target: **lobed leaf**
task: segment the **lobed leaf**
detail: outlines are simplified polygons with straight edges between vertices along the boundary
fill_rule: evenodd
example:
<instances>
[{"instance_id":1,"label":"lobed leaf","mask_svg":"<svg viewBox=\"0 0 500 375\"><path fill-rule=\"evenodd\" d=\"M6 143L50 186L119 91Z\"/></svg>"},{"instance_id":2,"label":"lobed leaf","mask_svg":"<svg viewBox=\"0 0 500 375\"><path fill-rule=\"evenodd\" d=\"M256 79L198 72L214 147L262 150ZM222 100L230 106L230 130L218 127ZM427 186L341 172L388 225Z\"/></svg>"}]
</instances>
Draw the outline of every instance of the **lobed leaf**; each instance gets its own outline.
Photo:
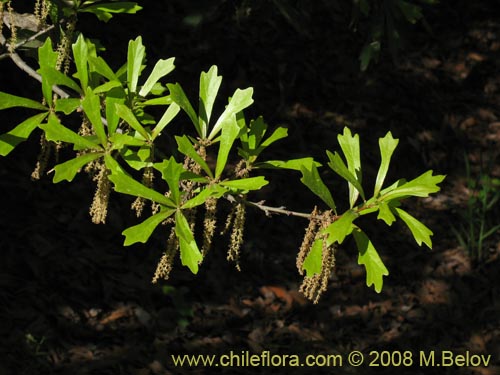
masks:
<instances>
[{"instance_id":1,"label":"lobed leaf","mask_svg":"<svg viewBox=\"0 0 500 375\"><path fill-rule=\"evenodd\" d=\"M102 147L97 143L92 142L89 138L81 136L68 128L67 128L60 123L58 118L54 114L49 114L48 122L39 126L45 132L45 136L49 141L60 142L64 142L74 144L77 148L82 149L92 149L102 151Z\"/></svg>"},{"instance_id":2,"label":"lobed leaf","mask_svg":"<svg viewBox=\"0 0 500 375\"><path fill-rule=\"evenodd\" d=\"M141 36L138 36L134 41L130 40L128 45L127 64L127 85L131 93L135 93L137 89L138 79L139 78L145 56L145 48L143 44Z\"/></svg>"},{"instance_id":3,"label":"lobed leaf","mask_svg":"<svg viewBox=\"0 0 500 375\"><path fill-rule=\"evenodd\" d=\"M324 230L325 233L328 234L327 241L327 245L330 246L335 243L342 244L344 240L348 235L352 233L354 227L353 222L359 215L353 210L348 210L326 228Z\"/></svg>"},{"instance_id":4,"label":"lobed leaf","mask_svg":"<svg viewBox=\"0 0 500 375\"><path fill-rule=\"evenodd\" d=\"M392 224L396 219L394 215L391 210L390 205L385 202L380 202L378 209L379 209L379 213L377 219L381 219L382 220L389 226L393 225Z\"/></svg>"},{"instance_id":5,"label":"lobed leaf","mask_svg":"<svg viewBox=\"0 0 500 375\"><path fill-rule=\"evenodd\" d=\"M363 190L361 185L356 176L351 173L338 153L336 152L333 154L327 150L327 154L330 160L328 164L329 167L340 176L353 185L365 201L365 198Z\"/></svg>"},{"instance_id":6,"label":"lobed leaf","mask_svg":"<svg viewBox=\"0 0 500 375\"><path fill-rule=\"evenodd\" d=\"M194 197L183 204L181 208L184 209L190 209L205 203L206 200L211 197L220 198L227 191L221 187L217 185L208 185L202 189L201 192Z\"/></svg>"},{"instance_id":7,"label":"lobed leaf","mask_svg":"<svg viewBox=\"0 0 500 375\"><path fill-rule=\"evenodd\" d=\"M306 276L310 277L321 273L322 265L322 259L323 239L316 239L313 244L308 254L304 260L302 268L306 271Z\"/></svg>"},{"instance_id":8,"label":"lobed leaf","mask_svg":"<svg viewBox=\"0 0 500 375\"><path fill-rule=\"evenodd\" d=\"M408 182L401 184L388 192L386 188L383 196L382 196L384 200L391 200L408 196L427 197L429 194L434 193L440 190L440 186L436 185L443 181L445 177L444 175L432 175L433 171L429 170L416 178Z\"/></svg>"},{"instance_id":9,"label":"lobed leaf","mask_svg":"<svg viewBox=\"0 0 500 375\"><path fill-rule=\"evenodd\" d=\"M362 179L361 174L361 164L360 153L359 134L352 136L351 132L349 128L345 127L342 135L338 135L338 140L347 162L347 168L350 173L354 176L361 186ZM353 208L357 199L358 199L359 193L358 189L350 182L348 181L349 196L350 208Z\"/></svg>"},{"instance_id":10,"label":"lobed leaf","mask_svg":"<svg viewBox=\"0 0 500 375\"><path fill-rule=\"evenodd\" d=\"M146 243L151 235L158 225L164 221L173 214L175 213L175 209L162 209L160 212L148 218L141 223L137 225L125 229L122 233L125 237L124 246L128 246L138 242Z\"/></svg>"},{"instance_id":11,"label":"lobed leaf","mask_svg":"<svg viewBox=\"0 0 500 375\"><path fill-rule=\"evenodd\" d=\"M24 121L8 132L0 135L0 155L5 156L9 154L17 145L24 141L28 139L33 130L35 130L47 116L49 113L40 113L29 118ZM1 104L1 97L0 102Z\"/></svg>"},{"instance_id":12,"label":"lobed leaf","mask_svg":"<svg viewBox=\"0 0 500 375\"><path fill-rule=\"evenodd\" d=\"M200 165L203 170L207 173L207 175L213 178L212 172L205 161L200 156L195 150L193 145L186 135L181 137L175 136L178 146L178 150L195 161L196 163Z\"/></svg>"},{"instance_id":13,"label":"lobed leaf","mask_svg":"<svg viewBox=\"0 0 500 375\"><path fill-rule=\"evenodd\" d=\"M379 145L381 156L381 164L380 164L376 179L374 191L374 197L377 197L382 187L388 171L390 162L392 155L398 144L399 140L392 137L392 133L389 131L384 137L379 139Z\"/></svg>"},{"instance_id":14,"label":"lobed leaf","mask_svg":"<svg viewBox=\"0 0 500 375\"><path fill-rule=\"evenodd\" d=\"M88 47L86 43L82 34L80 34L75 42L72 46L73 56L77 71L77 76L80 81L82 89L87 88L89 75L88 70Z\"/></svg>"},{"instance_id":15,"label":"lobed leaf","mask_svg":"<svg viewBox=\"0 0 500 375\"><path fill-rule=\"evenodd\" d=\"M87 87L85 94L85 96L81 102L84 111L86 116L89 120L102 146L105 147L107 146L107 137L102 120L101 115L101 105L99 97L95 95L90 87Z\"/></svg>"},{"instance_id":16,"label":"lobed leaf","mask_svg":"<svg viewBox=\"0 0 500 375\"><path fill-rule=\"evenodd\" d=\"M369 288L373 284L377 294L381 292L383 285L383 276L388 276L389 272L385 266L377 251L365 233L358 228L353 229L353 235L359 252L358 259L358 265L364 265L366 270L366 284Z\"/></svg>"},{"instance_id":17,"label":"lobed leaf","mask_svg":"<svg viewBox=\"0 0 500 375\"><path fill-rule=\"evenodd\" d=\"M101 3L88 6L78 9L79 12L85 12L94 14L98 19L102 21L107 22L113 17L113 14L118 13L134 14L143 8L134 2L124 2L122 1L114 3L111 2L107 3Z\"/></svg>"},{"instance_id":18,"label":"lobed leaf","mask_svg":"<svg viewBox=\"0 0 500 375\"><path fill-rule=\"evenodd\" d=\"M237 137L240 132L240 126L239 128L235 115L230 118L225 122L227 123L223 124L221 137L220 138L220 143L219 150L216 163L215 178L218 179L221 175L226 165L228 159L229 153Z\"/></svg>"},{"instance_id":19,"label":"lobed leaf","mask_svg":"<svg viewBox=\"0 0 500 375\"><path fill-rule=\"evenodd\" d=\"M213 65L208 72L202 72L200 76L199 99L199 124L201 132L200 136L202 139L206 138L208 127L214 103L222 81L222 76L217 76L217 66Z\"/></svg>"},{"instance_id":20,"label":"lobed leaf","mask_svg":"<svg viewBox=\"0 0 500 375\"><path fill-rule=\"evenodd\" d=\"M258 190L264 186L268 184L268 182L264 176L258 176L254 177L246 178L234 180L224 181L219 182L219 185L229 188L233 190L243 191Z\"/></svg>"},{"instance_id":21,"label":"lobed leaf","mask_svg":"<svg viewBox=\"0 0 500 375\"><path fill-rule=\"evenodd\" d=\"M200 137L204 138L201 130L198 117L195 112L184 91L179 83L174 84L167 84L168 89L169 89L172 100L184 110L191 120L197 132Z\"/></svg>"},{"instance_id":22,"label":"lobed leaf","mask_svg":"<svg viewBox=\"0 0 500 375\"><path fill-rule=\"evenodd\" d=\"M303 166L301 168L302 175L301 182L305 185L315 194L325 202L329 207L335 211L336 209L335 203L329 190L323 182L315 165L311 163L310 168Z\"/></svg>"},{"instance_id":23,"label":"lobed leaf","mask_svg":"<svg viewBox=\"0 0 500 375\"><path fill-rule=\"evenodd\" d=\"M187 220L180 210L177 210L175 214L175 232L179 240L181 259L182 264L188 267L194 275L198 272L198 266L203 258L201 252L200 252L190 228L190 226Z\"/></svg>"},{"instance_id":24,"label":"lobed leaf","mask_svg":"<svg viewBox=\"0 0 500 375\"><path fill-rule=\"evenodd\" d=\"M17 107L31 108L34 109L47 111L49 109L43 105L39 102L26 98L17 96L2 92L0 92L0 110Z\"/></svg>"},{"instance_id":25,"label":"lobed leaf","mask_svg":"<svg viewBox=\"0 0 500 375\"><path fill-rule=\"evenodd\" d=\"M432 248L432 242L431 237L433 234L433 232L421 222L415 218L405 211L399 208L395 208L397 215L403 220L410 230L415 240L420 247L423 241L431 250Z\"/></svg>"},{"instance_id":26,"label":"lobed leaf","mask_svg":"<svg viewBox=\"0 0 500 375\"><path fill-rule=\"evenodd\" d=\"M151 137L153 141L157 136L159 136L164 128L176 117L180 110L180 107L175 103L171 103L152 131Z\"/></svg>"},{"instance_id":27,"label":"lobed leaf","mask_svg":"<svg viewBox=\"0 0 500 375\"><path fill-rule=\"evenodd\" d=\"M66 180L70 182L74 179L75 175L79 172L82 167L90 162L99 158L103 156L103 152L90 152L92 153L87 153L57 165L54 168L55 174L53 178L53 183L57 183Z\"/></svg>"},{"instance_id":28,"label":"lobed leaf","mask_svg":"<svg viewBox=\"0 0 500 375\"><path fill-rule=\"evenodd\" d=\"M146 130L139 122L130 108L124 104L118 103L114 105L115 107L117 115L125 121L129 125L141 135L144 139L148 140L152 137L150 135Z\"/></svg>"},{"instance_id":29,"label":"lobed leaf","mask_svg":"<svg viewBox=\"0 0 500 375\"><path fill-rule=\"evenodd\" d=\"M147 96L153 88L153 87L160 79L168 74L173 71L175 67L174 62L175 58L170 58L166 60L161 59L156 63L151 73L144 84L138 94L143 97Z\"/></svg>"}]
</instances>

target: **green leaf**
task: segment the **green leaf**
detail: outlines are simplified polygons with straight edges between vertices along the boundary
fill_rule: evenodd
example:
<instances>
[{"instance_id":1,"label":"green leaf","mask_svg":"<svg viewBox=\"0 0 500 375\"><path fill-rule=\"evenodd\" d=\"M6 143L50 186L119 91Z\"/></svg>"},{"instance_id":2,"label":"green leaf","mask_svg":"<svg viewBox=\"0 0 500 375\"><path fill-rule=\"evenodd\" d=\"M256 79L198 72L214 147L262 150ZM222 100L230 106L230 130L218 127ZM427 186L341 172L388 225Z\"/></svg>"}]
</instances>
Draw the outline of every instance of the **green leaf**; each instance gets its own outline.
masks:
<instances>
[{"instance_id":1,"label":"green leaf","mask_svg":"<svg viewBox=\"0 0 500 375\"><path fill-rule=\"evenodd\" d=\"M81 136L69 129L62 125L59 120L55 115L51 114L49 117L48 122L39 126L45 133L45 137L50 141L72 143L80 149L93 149L101 151L104 149L98 144L93 142L87 138Z\"/></svg>"},{"instance_id":2,"label":"green leaf","mask_svg":"<svg viewBox=\"0 0 500 375\"><path fill-rule=\"evenodd\" d=\"M184 170L182 164L176 162L174 158L170 156L170 159L164 160L162 163L165 169L162 173L162 176L166 181L169 187L171 194L171 196L176 205L179 206L181 201L179 186L179 182L181 177L181 174Z\"/></svg>"},{"instance_id":3,"label":"green leaf","mask_svg":"<svg viewBox=\"0 0 500 375\"><path fill-rule=\"evenodd\" d=\"M145 55L145 48L142 42L141 36L139 36L133 41L129 41L128 47L127 62L127 85L131 93L135 93L137 89L137 85Z\"/></svg>"},{"instance_id":4,"label":"green leaf","mask_svg":"<svg viewBox=\"0 0 500 375\"><path fill-rule=\"evenodd\" d=\"M129 107L118 102L115 106L117 115L121 118L126 122L143 137L147 140L150 140L151 136L146 130L139 122Z\"/></svg>"},{"instance_id":5,"label":"green leaf","mask_svg":"<svg viewBox=\"0 0 500 375\"><path fill-rule=\"evenodd\" d=\"M53 180L53 183L57 183L66 180L71 182L75 176L84 165L103 156L103 153L99 152L93 153L87 153L57 165L54 167L55 173Z\"/></svg>"},{"instance_id":6,"label":"green leaf","mask_svg":"<svg viewBox=\"0 0 500 375\"><path fill-rule=\"evenodd\" d=\"M128 246L138 242L146 243L151 235L158 225L164 221L173 214L175 213L175 209L163 209L158 213L148 218L141 223L137 225L125 229L122 233L125 237L124 246Z\"/></svg>"},{"instance_id":7,"label":"green leaf","mask_svg":"<svg viewBox=\"0 0 500 375\"><path fill-rule=\"evenodd\" d=\"M287 129L283 127L278 127L268 138L263 141L262 140L266 132L268 127L261 116L254 120L251 121L247 132L239 136L243 147L239 151L240 155L247 160L253 163L264 149L280 139L287 137L288 133Z\"/></svg>"},{"instance_id":8,"label":"green leaf","mask_svg":"<svg viewBox=\"0 0 500 375\"><path fill-rule=\"evenodd\" d=\"M235 91L224 111L215 124L208 138L209 140L213 140L221 130L224 125L230 118L249 106L253 103L252 94L253 96L253 89L251 87L243 90L239 89Z\"/></svg>"},{"instance_id":9,"label":"green leaf","mask_svg":"<svg viewBox=\"0 0 500 375\"><path fill-rule=\"evenodd\" d=\"M193 108L181 86L178 82L175 84L167 84L172 100L184 110L191 120L199 136L203 138L198 118Z\"/></svg>"},{"instance_id":10,"label":"green leaf","mask_svg":"<svg viewBox=\"0 0 500 375\"><path fill-rule=\"evenodd\" d=\"M229 153L240 131L235 115L226 121L223 125L222 129L222 133L220 139L220 145L216 163L215 177L218 179L221 175L226 165Z\"/></svg>"},{"instance_id":11,"label":"green leaf","mask_svg":"<svg viewBox=\"0 0 500 375\"><path fill-rule=\"evenodd\" d=\"M220 181L219 185L229 188L233 190L243 191L258 190L264 186L268 184L268 182L264 176L258 176L254 177L246 178L236 180L224 181Z\"/></svg>"},{"instance_id":12,"label":"green leaf","mask_svg":"<svg viewBox=\"0 0 500 375\"><path fill-rule=\"evenodd\" d=\"M314 161L313 157L307 157L305 158L295 159L283 161L279 160L273 160L255 164L254 167L259 168L282 169L286 169L295 170L300 172L303 167L309 170L313 168L313 166L317 168L322 165L318 162Z\"/></svg>"},{"instance_id":13,"label":"green leaf","mask_svg":"<svg viewBox=\"0 0 500 375\"><path fill-rule=\"evenodd\" d=\"M90 70L97 73L102 76L106 78L110 81L115 81L119 82L118 78L113 71L102 57L100 57L88 56Z\"/></svg>"},{"instance_id":14,"label":"green leaf","mask_svg":"<svg viewBox=\"0 0 500 375\"><path fill-rule=\"evenodd\" d=\"M147 167L152 167L153 165L150 159L151 149L147 144L138 150L134 150L127 148L122 149L121 152L122 157L127 163L131 167L136 170L140 170Z\"/></svg>"},{"instance_id":15,"label":"green leaf","mask_svg":"<svg viewBox=\"0 0 500 375\"><path fill-rule=\"evenodd\" d=\"M101 115L101 106L99 96L95 95L90 87L87 87L85 95L81 103L84 110L85 114L90 121L95 132L102 146L105 147L107 146L107 137L102 120Z\"/></svg>"},{"instance_id":16,"label":"green leaf","mask_svg":"<svg viewBox=\"0 0 500 375\"><path fill-rule=\"evenodd\" d=\"M77 40L72 46L73 54L76 67L77 71L78 79L80 80L81 86L84 90L88 85L88 47L86 43L82 34L80 34L77 39Z\"/></svg>"},{"instance_id":17,"label":"green leaf","mask_svg":"<svg viewBox=\"0 0 500 375\"><path fill-rule=\"evenodd\" d=\"M119 13L134 14L143 8L134 2L125 2L121 1L114 3L101 3L93 5L78 9L78 12L85 12L92 13L100 20L106 22L112 18L114 13Z\"/></svg>"},{"instance_id":18,"label":"green leaf","mask_svg":"<svg viewBox=\"0 0 500 375\"><path fill-rule=\"evenodd\" d=\"M174 208L176 207L175 203L170 199L164 195L156 191L145 186L128 175L118 163L117 161L113 159L110 155L105 155L105 162L107 167L111 173L108 177L114 184L114 190L118 192L148 199L161 204L167 207Z\"/></svg>"},{"instance_id":19,"label":"green leaf","mask_svg":"<svg viewBox=\"0 0 500 375\"><path fill-rule=\"evenodd\" d=\"M202 139L206 138L208 126L210 119L214 103L222 81L222 77L217 75L217 66L213 65L208 72L202 72L200 77L199 98L199 124L201 132L201 137Z\"/></svg>"},{"instance_id":20,"label":"green leaf","mask_svg":"<svg viewBox=\"0 0 500 375\"><path fill-rule=\"evenodd\" d=\"M377 40L370 43L366 44L363 48L359 57L360 63L360 70L365 72L369 65L372 60L377 60L379 53L380 53L381 45L380 41Z\"/></svg>"},{"instance_id":21,"label":"green leaf","mask_svg":"<svg viewBox=\"0 0 500 375\"><path fill-rule=\"evenodd\" d=\"M388 276L389 272L385 266L377 251L365 233L358 228L354 228L353 235L359 252L358 259L358 265L364 265L366 270L366 284L369 288L373 284L377 294L381 292L383 285L383 276Z\"/></svg>"},{"instance_id":22,"label":"green leaf","mask_svg":"<svg viewBox=\"0 0 500 375\"><path fill-rule=\"evenodd\" d=\"M312 277L317 274L321 274L322 264L322 259L323 239L316 239L311 247L311 248L303 263L303 269L305 270L308 277Z\"/></svg>"},{"instance_id":23,"label":"green leaf","mask_svg":"<svg viewBox=\"0 0 500 375\"><path fill-rule=\"evenodd\" d=\"M186 135L181 137L175 136L176 141L178 145L178 150L195 161L207 174L209 177L213 178L212 172L205 161L201 158L195 150L193 145Z\"/></svg>"},{"instance_id":24,"label":"green leaf","mask_svg":"<svg viewBox=\"0 0 500 375\"><path fill-rule=\"evenodd\" d=\"M144 140L136 138L127 134L115 133L113 133L108 139L112 144L112 149L116 150L120 150L121 149L125 146L144 146L145 142Z\"/></svg>"},{"instance_id":25,"label":"green leaf","mask_svg":"<svg viewBox=\"0 0 500 375\"><path fill-rule=\"evenodd\" d=\"M81 106L81 99L77 98L61 98L56 101L55 106L55 111L58 112L62 112L66 115L68 115L72 113Z\"/></svg>"},{"instance_id":26,"label":"green leaf","mask_svg":"<svg viewBox=\"0 0 500 375\"><path fill-rule=\"evenodd\" d=\"M347 166L348 170L356 179L361 186L362 181L361 170L360 147L358 134L352 136L351 132L349 128L345 127L344 130L343 135L338 135L338 140L347 162ZM353 208L359 195L359 191L354 187L352 183L348 182L350 208Z\"/></svg>"},{"instance_id":27,"label":"green leaf","mask_svg":"<svg viewBox=\"0 0 500 375\"><path fill-rule=\"evenodd\" d=\"M55 69L56 64L58 56L57 52L53 51L51 39L47 37L45 43L38 50L38 61L41 69L46 68L50 68ZM54 84L50 82L49 77L47 77L42 74L42 91L44 98L51 108L53 104L52 91L52 86Z\"/></svg>"},{"instance_id":28,"label":"green leaf","mask_svg":"<svg viewBox=\"0 0 500 375\"><path fill-rule=\"evenodd\" d=\"M180 107L175 103L171 103L157 124L154 128L151 137L153 141L157 136L161 134L162 130L176 117L180 110Z\"/></svg>"},{"instance_id":29,"label":"green leaf","mask_svg":"<svg viewBox=\"0 0 500 375\"><path fill-rule=\"evenodd\" d=\"M440 190L440 186L436 185L443 181L445 177L444 175L432 175L433 171L429 170L424 173L416 178L397 187L383 194L383 200L391 200L408 196L425 197Z\"/></svg>"},{"instance_id":30,"label":"green leaf","mask_svg":"<svg viewBox=\"0 0 500 375\"><path fill-rule=\"evenodd\" d=\"M78 84L70 78L64 74L54 68L50 67L43 67L39 69L39 72L42 77L42 81L46 80L47 84L50 84L51 86L56 85L65 86L70 88L78 93L82 93L82 90Z\"/></svg>"},{"instance_id":31,"label":"green leaf","mask_svg":"<svg viewBox=\"0 0 500 375\"><path fill-rule=\"evenodd\" d=\"M27 119L8 132L4 134L0 135L0 155L5 156L9 154L18 144L24 141L29 137L33 130L37 128L46 117L49 113L41 113ZM0 103L1 105L1 98Z\"/></svg>"},{"instance_id":32,"label":"green leaf","mask_svg":"<svg viewBox=\"0 0 500 375\"><path fill-rule=\"evenodd\" d=\"M93 93L95 94L99 94L107 92L117 87L122 87L121 83L117 81L108 81L103 84L98 86L93 89Z\"/></svg>"},{"instance_id":33,"label":"green leaf","mask_svg":"<svg viewBox=\"0 0 500 375\"><path fill-rule=\"evenodd\" d=\"M174 62L175 58L170 58L166 60L161 59L156 63L151 73L139 92L139 95L143 97L147 96L154 86L158 81L160 79L168 74L173 71L175 67Z\"/></svg>"},{"instance_id":34,"label":"green leaf","mask_svg":"<svg viewBox=\"0 0 500 375\"><path fill-rule=\"evenodd\" d=\"M328 164L329 167L340 176L346 180L354 186L360 194L364 201L365 199L364 192L357 178L349 171L344 162L338 153L336 152L333 154L327 150L327 154L330 160Z\"/></svg>"},{"instance_id":35,"label":"green leaf","mask_svg":"<svg viewBox=\"0 0 500 375\"><path fill-rule=\"evenodd\" d=\"M205 203L206 200L211 197L220 198L226 191L226 190L217 185L208 185L202 189L200 193L193 198L189 200L182 205L182 209L190 209Z\"/></svg>"},{"instance_id":36,"label":"green leaf","mask_svg":"<svg viewBox=\"0 0 500 375\"><path fill-rule=\"evenodd\" d=\"M13 95L2 92L0 92L0 110L16 107L21 107L47 111L49 109L43 105L39 102L26 98Z\"/></svg>"},{"instance_id":37,"label":"green leaf","mask_svg":"<svg viewBox=\"0 0 500 375\"><path fill-rule=\"evenodd\" d=\"M107 124L108 124L108 134L114 134L117 128L120 118L116 110L116 104L125 104L125 92L122 87L117 87L107 92L105 102L106 108L105 108Z\"/></svg>"},{"instance_id":38,"label":"green leaf","mask_svg":"<svg viewBox=\"0 0 500 375\"><path fill-rule=\"evenodd\" d=\"M415 218L405 211L399 208L395 208L397 215L406 223L418 245L421 246L423 241L431 250L432 248L432 242L431 237L433 234L433 232L421 222Z\"/></svg>"},{"instance_id":39,"label":"green leaf","mask_svg":"<svg viewBox=\"0 0 500 375\"><path fill-rule=\"evenodd\" d=\"M352 232L354 227L353 222L359 215L354 210L348 210L339 218L329 225L328 227L324 229L324 232L328 234L327 245L330 246L336 242L340 245L348 235Z\"/></svg>"},{"instance_id":40,"label":"green leaf","mask_svg":"<svg viewBox=\"0 0 500 375\"><path fill-rule=\"evenodd\" d=\"M390 205L385 202L380 202L378 209L379 209L379 213L377 219L381 219L389 226L393 225L392 224L396 219L390 207Z\"/></svg>"},{"instance_id":41,"label":"green leaf","mask_svg":"<svg viewBox=\"0 0 500 375\"><path fill-rule=\"evenodd\" d=\"M279 140L288 136L288 129L283 127L278 127L271 135L262 142L261 147L265 148L269 146L273 143Z\"/></svg>"},{"instance_id":42,"label":"green leaf","mask_svg":"<svg viewBox=\"0 0 500 375\"><path fill-rule=\"evenodd\" d=\"M379 139L379 145L381 156L381 163L377 174L374 191L374 197L378 196L379 193L382 187L389 168L390 162L392 155L398 144L399 140L393 138L392 133L389 131L384 137Z\"/></svg>"},{"instance_id":43,"label":"green leaf","mask_svg":"<svg viewBox=\"0 0 500 375\"><path fill-rule=\"evenodd\" d=\"M179 240L181 256L181 261L183 265L188 267L194 275L198 272L198 266L203 258L201 253L198 248L189 224L187 220L180 210L177 210L175 214L175 231L177 236Z\"/></svg>"},{"instance_id":44,"label":"green leaf","mask_svg":"<svg viewBox=\"0 0 500 375\"><path fill-rule=\"evenodd\" d=\"M334 201L330 192L322 180L319 174L318 170L314 164L312 164L309 169L304 166L303 165L301 169L302 175L301 182L305 185L315 194L325 202L329 207L335 211L336 207Z\"/></svg>"},{"instance_id":45,"label":"green leaf","mask_svg":"<svg viewBox=\"0 0 500 375\"><path fill-rule=\"evenodd\" d=\"M421 7L418 6L409 2L403 0L399 0L395 2L409 23L414 24L420 19L422 18L422 12Z\"/></svg>"}]
</instances>

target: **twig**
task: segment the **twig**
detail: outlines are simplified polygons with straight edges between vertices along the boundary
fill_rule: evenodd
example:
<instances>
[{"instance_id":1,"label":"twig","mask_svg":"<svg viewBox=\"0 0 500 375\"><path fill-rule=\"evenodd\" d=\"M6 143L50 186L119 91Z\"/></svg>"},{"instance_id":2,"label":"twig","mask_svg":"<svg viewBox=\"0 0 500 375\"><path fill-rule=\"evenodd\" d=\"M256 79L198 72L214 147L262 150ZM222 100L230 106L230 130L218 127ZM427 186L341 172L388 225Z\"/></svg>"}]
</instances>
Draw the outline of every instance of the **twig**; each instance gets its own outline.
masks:
<instances>
[{"instance_id":1,"label":"twig","mask_svg":"<svg viewBox=\"0 0 500 375\"><path fill-rule=\"evenodd\" d=\"M40 36L47 33L52 30L55 26L56 25L49 25L49 26L45 28L34 34L28 38L23 40L15 45L14 44L13 51L34 40ZM8 48L10 47L9 43L6 43L5 36L4 38L3 35L0 38L0 44L4 45ZM0 55L0 60L9 57L10 54L11 53L7 52Z\"/></svg>"},{"instance_id":2,"label":"twig","mask_svg":"<svg viewBox=\"0 0 500 375\"><path fill-rule=\"evenodd\" d=\"M263 211L267 216L271 216L273 214L280 214L290 216L301 217L307 219L311 219L312 215L311 214L293 211L287 209L283 206L279 207L273 207L265 205L261 202L253 202L231 195L226 195L225 198L231 202L240 202L248 206L257 208Z\"/></svg>"}]
</instances>

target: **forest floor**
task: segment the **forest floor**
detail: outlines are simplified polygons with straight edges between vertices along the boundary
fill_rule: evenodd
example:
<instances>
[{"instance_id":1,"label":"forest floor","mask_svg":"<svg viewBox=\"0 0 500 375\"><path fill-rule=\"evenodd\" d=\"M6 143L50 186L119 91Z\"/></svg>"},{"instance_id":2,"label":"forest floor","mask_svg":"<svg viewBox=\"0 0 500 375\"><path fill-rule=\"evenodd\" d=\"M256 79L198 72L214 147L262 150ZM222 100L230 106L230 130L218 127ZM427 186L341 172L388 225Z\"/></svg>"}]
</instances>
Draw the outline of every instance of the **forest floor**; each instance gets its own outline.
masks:
<instances>
[{"instance_id":1,"label":"forest floor","mask_svg":"<svg viewBox=\"0 0 500 375\"><path fill-rule=\"evenodd\" d=\"M403 225L389 228L369 220L362 223L390 271L380 295L366 285L364 269L358 265L354 243L348 242L337 251L336 268L328 287L318 304L309 303L298 291L302 279L295 268L295 258L308 222L299 218L265 215L249 210L239 270L226 260L226 240L218 241L196 276L178 263L168 282L152 284L151 279L164 247L165 238L160 234L143 246L123 247L122 229L138 222L128 210L131 200L113 194L106 226L92 225L88 213L94 187L84 176L71 183L52 184L49 178L31 182L30 175L36 160L36 138L18 147L10 156L0 159L0 307L0 374L128 374L132 375L203 374L305 373L302 367L175 367L171 355L196 354L216 355L269 352L278 355L343 355L343 366L313 368L316 374L500 374L500 233L495 233L483 243L483 260L476 263L451 230L463 224L478 228L479 216L465 214L470 197L479 195L482 188L474 189L472 183L488 175L495 184L490 195L499 194L500 164L500 18L494 1L458 2L456 6L442 6L428 17L432 35L422 29L412 35L411 42L395 63L387 56L365 73L359 73L358 50L348 35L327 31L328 21L311 12L308 36L298 33L284 19L270 9L272 2L256 1L251 15L222 7L192 30L189 22L196 14L175 0L166 9L175 16L166 23L161 1L152 3L134 23L100 25L110 31L99 36L104 44L122 51L128 39L142 33L151 61L177 55L178 75L194 82L190 89L196 90L198 73L217 63L228 94L237 87L255 86L255 113L264 115L269 124L288 126L290 136L269 158L287 158L311 155L324 161L324 149L337 150L336 137L346 124L360 135L368 182L378 168L378 138L390 130L400 141L391 177L413 178L428 169L447 176L440 192L422 200L408 200L406 207L434 231L433 249L419 248ZM272 174L270 186L254 200L309 213L317 201L298 181L298 175ZM488 366L419 367L420 355L434 352L438 359L444 350L459 355L492 355ZM388 359L373 352L411 353L413 367L371 367L367 364ZM0 77L1 89L30 90L17 84L15 68L2 61L6 73ZM355 349L365 354L365 364L358 368L347 365L347 354ZM490 226L498 223L498 202L483 221ZM148 22L159 26L148 31ZM94 30L91 20L84 28ZM465 158L471 167L467 176Z\"/></svg>"}]
</instances>

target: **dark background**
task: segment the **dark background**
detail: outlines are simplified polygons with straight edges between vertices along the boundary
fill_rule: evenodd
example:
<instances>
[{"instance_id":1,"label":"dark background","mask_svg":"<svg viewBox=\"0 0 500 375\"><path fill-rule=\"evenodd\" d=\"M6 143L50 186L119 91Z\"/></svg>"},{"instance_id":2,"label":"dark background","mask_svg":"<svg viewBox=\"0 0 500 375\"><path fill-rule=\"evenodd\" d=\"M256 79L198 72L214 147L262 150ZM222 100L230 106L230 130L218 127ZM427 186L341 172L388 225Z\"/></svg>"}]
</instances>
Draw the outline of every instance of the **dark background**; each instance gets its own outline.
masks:
<instances>
[{"instance_id":1,"label":"dark background","mask_svg":"<svg viewBox=\"0 0 500 375\"><path fill-rule=\"evenodd\" d=\"M403 373L434 374L497 374L500 367L499 233L494 234L485 244L486 259L476 264L459 244L450 227L459 223L471 192L467 182L483 173L500 179L498 144L500 137L500 21L497 1L442 1L439 5L423 8L429 30L420 23L407 30L405 46L395 61L385 50L378 64L372 64L367 72L360 72L358 56L367 35L362 24L356 34L349 29L351 2L344 1L330 7L327 2L295 2L300 27L286 19L271 1L191 1L142 1L143 9L137 16L118 15L105 25L89 14L82 15L77 27L88 37L99 39L107 49L102 55L117 68L125 61L127 42L142 34L150 66L159 58L176 57L176 69L168 81L181 83L191 99L196 97L200 72L216 63L223 78L220 99L229 96L236 88L255 87L254 102L247 117L262 115L271 126L288 126L290 136L265 155L270 159L285 159L310 155L325 162L324 149L338 150L336 138L346 124L360 135L366 186L371 186L378 167L378 138L390 130L400 141L389 178L413 178L428 169L447 176L440 192L427 199L407 201L406 208L433 230L433 251L418 247L402 224L388 228L372 219L360 223L375 244L390 272L379 295L365 285L364 269L358 266L354 243L346 242L337 255L337 266L328 290L316 306L304 300L297 292L301 279L295 268L295 259L307 222L300 218L267 216L249 210L239 273L226 259L226 238L219 239L196 277L178 263L169 281L155 286L150 281L165 245L166 233L156 233L146 245L123 247L122 230L138 222L129 209L132 199L112 194L108 223L102 227L91 224L88 212L95 186L83 175L71 183L51 184L51 175L39 181L29 180L39 151L37 133L0 162L0 307L0 374L157 374L212 373L208 367L174 368L170 354L225 354L231 350L291 354L344 354L352 350L449 351L492 355L489 368L407 368ZM319 201L298 182L300 175L292 173L270 174L271 184L251 199L307 213ZM0 90L39 99L39 86L7 60L0 61ZM400 373L401 368L318 368L317 373ZM217 368L217 373L302 373L292 368ZM27 116L25 111L11 110L0 113L1 127L9 129ZM345 187L330 174L324 173L339 206L344 206ZM489 223L497 224L498 205L490 211ZM472 173L467 180L464 158L470 162ZM221 222L227 208L221 207ZM186 129L181 121L176 130Z\"/></svg>"}]
</instances>

